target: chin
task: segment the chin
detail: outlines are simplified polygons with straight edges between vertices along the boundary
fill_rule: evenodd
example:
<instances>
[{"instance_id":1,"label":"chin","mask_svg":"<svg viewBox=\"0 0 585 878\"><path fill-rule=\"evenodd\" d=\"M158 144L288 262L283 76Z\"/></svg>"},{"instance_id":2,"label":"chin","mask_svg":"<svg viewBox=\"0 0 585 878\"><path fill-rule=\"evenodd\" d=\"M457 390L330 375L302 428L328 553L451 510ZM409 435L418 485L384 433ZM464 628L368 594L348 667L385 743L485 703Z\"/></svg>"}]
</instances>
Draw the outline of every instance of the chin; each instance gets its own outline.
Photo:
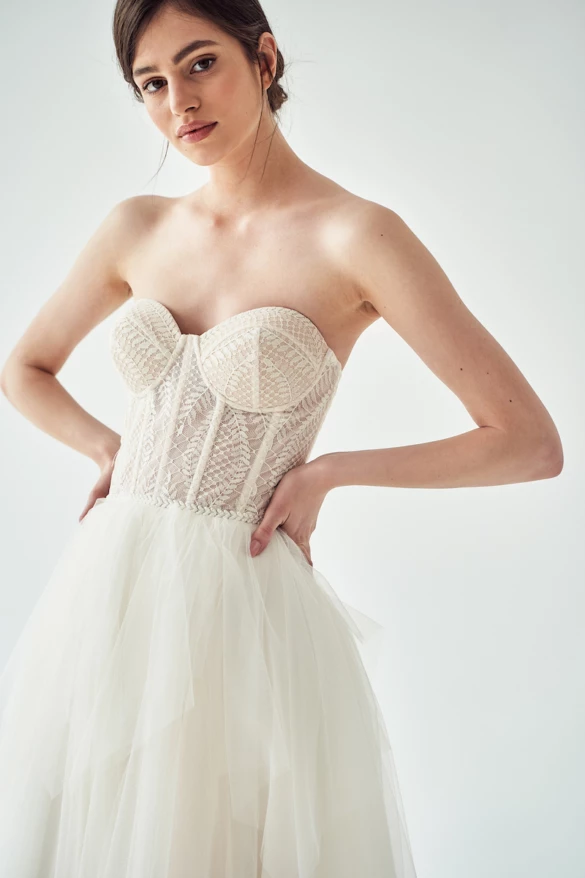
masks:
<instances>
[{"instance_id":1,"label":"chin","mask_svg":"<svg viewBox=\"0 0 585 878\"><path fill-rule=\"evenodd\" d=\"M217 159L199 159L190 155L186 157L194 164L200 167L207 167L213 165L217 162Z\"/></svg>"},{"instance_id":2,"label":"chin","mask_svg":"<svg viewBox=\"0 0 585 878\"><path fill-rule=\"evenodd\" d=\"M198 166L205 167L212 165L223 158L227 151L219 148L217 144L207 146L205 139L199 142L185 143L179 138L175 137L173 141L176 148L182 155Z\"/></svg>"}]
</instances>

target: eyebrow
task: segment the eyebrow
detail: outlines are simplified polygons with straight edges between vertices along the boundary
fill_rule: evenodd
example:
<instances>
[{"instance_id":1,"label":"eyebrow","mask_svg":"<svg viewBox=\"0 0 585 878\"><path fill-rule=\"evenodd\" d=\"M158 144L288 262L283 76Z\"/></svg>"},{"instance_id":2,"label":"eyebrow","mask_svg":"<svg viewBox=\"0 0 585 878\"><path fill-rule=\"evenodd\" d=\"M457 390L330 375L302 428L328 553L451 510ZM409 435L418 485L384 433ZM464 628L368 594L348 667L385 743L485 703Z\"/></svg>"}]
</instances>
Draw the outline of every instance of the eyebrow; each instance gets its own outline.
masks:
<instances>
[{"instance_id":1,"label":"eyebrow","mask_svg":"<svg viewBox=\"0 0 585 878\"><path fill-rule=\"evenodd\" d=\"M198 39L185 46L174 55L171 62L176 66L190 53L206 46L219 46L219 43L210 39ZM137 77L145 73L157 72L156 66L144 66L133 71L133 76Z\"/></svg>"}]
</instances>

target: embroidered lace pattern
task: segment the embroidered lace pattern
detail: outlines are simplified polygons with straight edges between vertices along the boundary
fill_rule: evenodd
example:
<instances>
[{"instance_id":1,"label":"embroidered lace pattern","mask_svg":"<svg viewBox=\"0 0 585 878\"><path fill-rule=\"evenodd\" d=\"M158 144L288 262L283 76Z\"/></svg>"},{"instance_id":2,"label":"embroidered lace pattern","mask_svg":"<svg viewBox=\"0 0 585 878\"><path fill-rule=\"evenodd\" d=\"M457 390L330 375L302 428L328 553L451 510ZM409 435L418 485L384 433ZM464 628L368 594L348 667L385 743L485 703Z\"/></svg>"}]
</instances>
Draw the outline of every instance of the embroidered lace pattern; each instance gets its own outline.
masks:
<instances>
[{"instance_id":1,"label":"embroidered lace pattern","mask_svg":"<svg viewBox=\"0 0 585 878\"><path fill-rule=\"evenodd\" d=\"M110 489L110 496L132 495L157 505L175 504L201 512L234 518L258 523L280 478L290 469L307 459L336 391L343 367L315 324L301 312L282 306L259 307L232 316L200 335L182 333L170 311L159 301L143 298L130 300L115 321L110 336L112 357L130 392L120 447L115 462Z\"/></svg>"}]
</instances>

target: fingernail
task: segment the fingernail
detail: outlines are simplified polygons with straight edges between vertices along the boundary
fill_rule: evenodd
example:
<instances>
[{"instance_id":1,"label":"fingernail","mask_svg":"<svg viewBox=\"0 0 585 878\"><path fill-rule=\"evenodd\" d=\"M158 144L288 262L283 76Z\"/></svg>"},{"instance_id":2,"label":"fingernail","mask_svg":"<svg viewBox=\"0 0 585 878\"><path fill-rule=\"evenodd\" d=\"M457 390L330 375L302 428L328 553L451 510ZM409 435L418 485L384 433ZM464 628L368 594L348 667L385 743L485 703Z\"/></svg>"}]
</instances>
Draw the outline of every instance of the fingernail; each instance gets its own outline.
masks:
<instances>
[{"instance_id":1,"label":"fingernail","mask_svg":"<svg viewBox=\"0 0 585 878\"><path fill-rule=\"evenodd\" d=\"M252 556L255 556L258 551L259 550L261 545L260 541L259 541L255 539L251 541L251 552Z\"/></svg>"}]
</instances>

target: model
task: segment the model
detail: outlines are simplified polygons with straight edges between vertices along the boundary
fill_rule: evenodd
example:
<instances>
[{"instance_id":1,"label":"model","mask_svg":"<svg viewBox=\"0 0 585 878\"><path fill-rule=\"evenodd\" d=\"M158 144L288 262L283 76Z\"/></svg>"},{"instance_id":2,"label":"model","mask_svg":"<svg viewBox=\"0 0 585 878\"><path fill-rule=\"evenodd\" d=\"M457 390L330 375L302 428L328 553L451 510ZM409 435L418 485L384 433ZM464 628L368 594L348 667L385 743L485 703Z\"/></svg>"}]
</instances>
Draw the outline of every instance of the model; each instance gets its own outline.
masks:
<instances>
[{"instance_id":1,"label":"model","mask_svg":"<svg viewBox=\"0 0 585 878\"><path fill-rule=\"evenodd\" d=\"M100 472L76 527L0 677L0 871L3 878L412 878L415 868L386 726L360 653L364 631L311 560L310 541L324 497L341 484L448 488L553 478L562 468L561 442L548 412L509 357L467 309L432 256L395 211L350 193L303 162L288 145L277 123L284 62L264 13L256 0L171 4L149 0L119 0L114 13L114 41L122 73L158 130L191 162L209 168L209 182L183 197L132 196L113 207L53 296L45 303L4 363L1 386L9 401L40 428L96 462ZM479 426L466 434L415 446L334 453L307 460L357 337L382 316L463 403ZM77 343L120 308L111 323L111 354L128 389L129 401L122 436L83 411L56 378Z\"/></svg>"}]
</instances>

